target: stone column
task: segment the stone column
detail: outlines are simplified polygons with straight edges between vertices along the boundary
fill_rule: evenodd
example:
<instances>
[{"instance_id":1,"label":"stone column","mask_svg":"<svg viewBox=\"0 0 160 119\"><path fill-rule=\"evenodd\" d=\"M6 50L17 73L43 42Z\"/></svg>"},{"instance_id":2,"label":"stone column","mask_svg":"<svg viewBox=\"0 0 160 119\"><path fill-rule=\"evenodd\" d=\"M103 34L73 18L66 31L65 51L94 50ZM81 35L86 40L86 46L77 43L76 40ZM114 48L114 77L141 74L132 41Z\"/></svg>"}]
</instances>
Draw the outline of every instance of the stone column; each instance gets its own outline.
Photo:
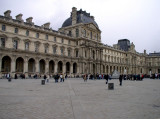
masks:
<instances>
[{"instance_id":1,"label":"stone column","mask_svg":"<svg viewBox=\"0 0 160 119\"><path fill-rule=\"evenodd\" d=\"M70 67L70 75L74 74L73 73L73 62L71 62Z\"/></svg>"},{"instance_id":2,"label":"stone column","mask_svg":"<svg viewBox=\"0 0 160 119\"><path fill-rule=\"evenodd\" d=\"M25 60L24 65L24 69L25 77L28 77L28 57L26 57Z\"/></svg>"},{"instance_id":3,"label":"stone column","mask_svg":"<svg viewBox=\"0 0 160 119\"><path fill-rule=\"evenodd\" d=\"M13 56L11 62L11 76L14 77L15 70L16 66L16 56Z\"/></svg>"},{"instance_id":4,"label":"stone column","mask_svg":"<svg viewBox=\"0 0 160 119\"><path fill-rule=\"evenodd\" d=\"M92 54L91 56L92 52L91 53L92 49L90 47L89 49L89 57L92 58Z\"/></svg>"},{"instance_id":5,"label":"stone column","mask_svg":"<svg viewBox=\"0 0 160 119\"><path fill-rule=\"evenodd\" d=\"M98 49L96 52L97 58L96 56L97 61L99 58L98 53Z\"/></svg>"},{"instance_id":6,"label":"stone column","mask_svg":"<svg viewBox=\"0 0 160 119\"><path fill-rule=\"evenodd\" d=\"M49 59L46 59L45 66L45 74L49 73Z\"/></svg>"},{"instance_id":7,"label":"stone column","mask_svg":"<svg viewBox=\"0 0 160 119\"><path fill-rule=\"evenodd\" d=\"M39 67L40 69L39 64L39 59L37 58L35 62L36 72L37 73L41 72L40 71Z\"/></svg>"},{"instance_id":8,"label":"stone column","mask_svg":"<svg viewBox=\"0 0 160 119\"><path fill-rule=\"evenodd\" d=\"M63 63L63 73L62 71L63 74L66 73L66 63Z\"/></svg>"},{"instance_id":9,"label":"stone column","mask_svg":"<svg viewBox=\"0 0 160 119\"><path fill-rule=\"evenodd\" d=\"M58 64L57 63L59 62L55 61L54 74L59 73L57 72Z\"/></svg>"}]
</instances>

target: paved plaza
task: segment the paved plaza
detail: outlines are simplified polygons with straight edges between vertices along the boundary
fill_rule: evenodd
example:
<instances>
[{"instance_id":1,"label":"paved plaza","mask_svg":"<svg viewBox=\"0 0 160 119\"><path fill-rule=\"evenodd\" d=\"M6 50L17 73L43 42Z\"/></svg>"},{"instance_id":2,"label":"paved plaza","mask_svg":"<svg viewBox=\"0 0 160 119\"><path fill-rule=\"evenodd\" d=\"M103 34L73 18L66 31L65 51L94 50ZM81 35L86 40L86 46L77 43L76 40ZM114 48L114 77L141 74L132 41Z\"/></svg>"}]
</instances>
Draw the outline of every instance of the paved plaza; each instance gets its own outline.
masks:
<instances>
[{"instance_id":1,"label":"paved plaza","mask_svg":"<svg viewBox=\"0 0 160 119\"><path fill-rule=\"evenodd\" d=\"M122 86L119 86L119 80L109 80L110 83L114 83L114 90L108 90L108 85L105 84L105 80L89 80L86 82L79 78L77 79L71 78L73 79L68 79L63 83L54 83L54 80L52 79L45 85L41 85L41 79L27 79L23 80L19 79L9 82L5 79L0 79L0 119L160 119L160 80L156 79L157 80L149 79L144 79L144 81L123 81Z\"/></svg>"}]
</instances>

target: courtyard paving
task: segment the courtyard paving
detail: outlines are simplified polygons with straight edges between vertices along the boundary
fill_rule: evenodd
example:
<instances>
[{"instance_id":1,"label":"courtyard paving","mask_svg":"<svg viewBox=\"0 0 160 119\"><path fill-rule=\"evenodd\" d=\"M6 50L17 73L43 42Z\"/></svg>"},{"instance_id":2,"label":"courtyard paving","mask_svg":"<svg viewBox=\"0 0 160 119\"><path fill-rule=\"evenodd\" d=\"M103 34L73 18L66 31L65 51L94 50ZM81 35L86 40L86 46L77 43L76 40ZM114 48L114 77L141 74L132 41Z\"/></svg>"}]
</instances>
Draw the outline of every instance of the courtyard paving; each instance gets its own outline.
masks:
<instances>
[{"instance_id":1,"label":"courtyard paving","mask_svg":"<svg viewBox=\"0 0 160 119\"><path fill-rule=\"evenodd\" d=\"M122 86L119 86L119 81L114 79L115 80L109 80L110 83L114 83L114 90L108 90L108 85L105 84L105 80L89 80L86 82L79 78L77 79L71 78L73 79L68 79L63 83L54 83L54 80L52 79L45 85L41 85L41 79L27 79L23 80L19 79L9 82L5 79L0 79L0 119L160 119L160 80L143 79L145 81L123 81Z\"/></svg>"}]
</instances>

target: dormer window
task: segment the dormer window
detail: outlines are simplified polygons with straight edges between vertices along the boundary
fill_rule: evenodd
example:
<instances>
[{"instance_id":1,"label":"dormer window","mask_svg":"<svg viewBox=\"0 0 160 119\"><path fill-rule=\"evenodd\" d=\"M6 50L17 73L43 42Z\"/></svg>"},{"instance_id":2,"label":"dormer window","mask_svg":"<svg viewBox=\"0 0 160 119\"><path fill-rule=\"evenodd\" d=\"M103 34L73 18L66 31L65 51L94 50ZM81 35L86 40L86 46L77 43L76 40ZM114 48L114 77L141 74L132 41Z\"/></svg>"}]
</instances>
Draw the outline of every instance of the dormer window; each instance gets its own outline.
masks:
<instances>
[{"instance_id":1,"label":"dormer window","mask_svg":"<svg viewBox=\"0 0 160 119\"><path fill-rule=\"evenodd\" d=\"M54 42L56 42L56 37L54 37Z\"/></svg>"},{"instance_id":2,"label":"dormer window","mask_svg":"<svg viewBox=\"0 0 160 119\"><path fill-rule=\"evenodd\" d=\"M6 31L6 26L4 25L2 25L2 31Z\"/></svg>"},{"instance_id":3,"label":"dormer window","mask_svg":"<svg viewBox=\"0 0 160 119\"><path fill-rule=\"evenodd\" d=\"M45 39L48 40L48 35L46 33Z\"/></svg>"},{"instance_id":4,"label":"dormer window","mask_svg":"<svg viewBox=\"0 0 160 119\"><path fill-rule=\"evenodd\" d=\"M64 43L64 39L62 37L61 42L62 43Z\"/></svg>"},{"instance_id":5,"label":"dormer window","mask_svg":"<svg viewBox=\"0 0 160 119\"><path fill-rule=\"evenodd\" d=\"M39 33L36 33L36 38L39 38Z\"/></svg>"},{"instance_id":6,"label":"dormer window","mask_svg":"<svg viewBox=\"0 0 160 119\"><path fill-rule=\"evenodd\" d=\"M76 37L79 37L79 29L76 29Z\"/></svg>"},{"instance_id":7,"label":"dormer window","mask_svg":"<svg viewBox=\"0 0 160 119\"><path fill-rule=\"evenodd\" d=\"M18 33L18 28L15 28L15 33Z\"/></svg>"},{"instance_id":8,"label":"dormer window","mask_svg":"<svg viewBox=\"0 0 160 119\"><path fill-rule=\"evenodd\" d=\"M29 30L26 31L26 36L29 36Z\"/></svg>"}]
</instances>

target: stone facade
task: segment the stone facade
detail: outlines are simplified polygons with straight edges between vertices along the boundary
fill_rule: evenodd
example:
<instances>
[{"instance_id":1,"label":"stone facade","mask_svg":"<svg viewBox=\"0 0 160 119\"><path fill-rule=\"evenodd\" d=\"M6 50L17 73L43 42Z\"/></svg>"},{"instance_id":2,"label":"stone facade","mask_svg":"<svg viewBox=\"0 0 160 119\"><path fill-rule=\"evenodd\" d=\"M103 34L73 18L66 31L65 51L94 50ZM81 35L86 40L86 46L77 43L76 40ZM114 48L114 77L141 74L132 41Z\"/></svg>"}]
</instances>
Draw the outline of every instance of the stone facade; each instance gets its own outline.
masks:
<instances>
[{"instance_id":1,"label":"stone facade","mask_svg":"<svg viewBox=\"0 0 160 119\"><path fill-rule=\"evenodd\" d=\"M96 73L100 74L111 73L115 70L119 71L120 73L131 74L137 74L141 73L145 74L156 73L160 73L160 55L148 55L144 49L144 53L138 53L135 51L135 47L133 43L129 44L127 51L121 49L119 45L117 44L112 47L101 43L101 32L99 28L94 19L94 17L82 10L77 11L77 8L72 8L71 17L65 21L61 28L57 31L50 28L50 22L46 23L41 26L34 25L32 21L32 17L27 18L25 23L22 18L22 14L17 15L16 19L12 19L12 16L10 15L11 11L9 10L4 13L4 16L0 16L0 75L1 79L5 74L9 72L13 77L15 73L18 74L24 74L27 76L36 74L41 75L48 74L53 75L57 73L65 73L71 76L75 76L84 74L89 73L91 74Z\"/></svg>"}]
</instances>

